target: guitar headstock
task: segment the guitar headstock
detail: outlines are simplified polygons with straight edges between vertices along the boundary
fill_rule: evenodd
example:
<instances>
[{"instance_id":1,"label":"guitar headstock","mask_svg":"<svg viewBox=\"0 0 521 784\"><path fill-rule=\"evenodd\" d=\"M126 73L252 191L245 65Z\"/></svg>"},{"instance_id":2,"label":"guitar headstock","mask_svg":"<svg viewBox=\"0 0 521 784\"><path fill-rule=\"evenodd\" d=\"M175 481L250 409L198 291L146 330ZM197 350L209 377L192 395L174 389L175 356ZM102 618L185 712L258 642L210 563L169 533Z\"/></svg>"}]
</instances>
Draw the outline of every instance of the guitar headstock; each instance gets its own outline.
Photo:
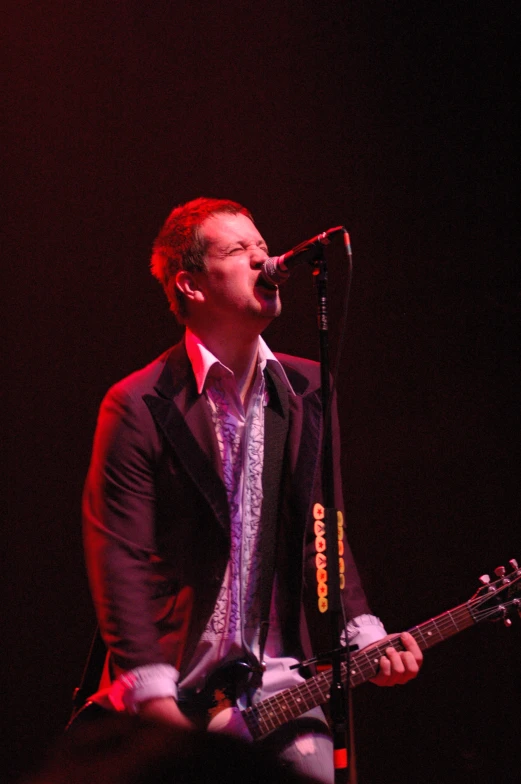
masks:
<instances>
[{"instance_id":1,"label":"guitar headstock","mask_svg":"<svg viewBox=\"0 0 521 784\"><path fill-rule=\"evenodd\" d=\"M467 604L475 622L487 619L492 620L502 620L507 627L512 625L510 614L516 611L521 616L521 569L515 559L510 559L508 569L503 566L497 567L494 571L496 578L493 582L488 574L482 575L480 579L482 585Z\"/></svg>"}]
</instances>

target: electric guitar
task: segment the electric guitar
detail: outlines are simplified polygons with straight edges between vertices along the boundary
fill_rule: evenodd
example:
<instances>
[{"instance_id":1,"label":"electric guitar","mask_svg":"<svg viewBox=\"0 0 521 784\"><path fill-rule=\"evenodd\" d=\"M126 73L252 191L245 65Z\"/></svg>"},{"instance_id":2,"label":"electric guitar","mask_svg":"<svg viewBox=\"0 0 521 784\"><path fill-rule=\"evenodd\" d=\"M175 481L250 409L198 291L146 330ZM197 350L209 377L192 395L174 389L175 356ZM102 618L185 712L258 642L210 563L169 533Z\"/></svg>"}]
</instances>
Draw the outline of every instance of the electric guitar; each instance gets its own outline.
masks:
<instances>
[{"instance_id":1,"label":"electric guitar","mask_svg":"<svg viewBox=\"0 0 521 784\"><path fill-rule=\"evenodd\" d=\"M408 630L423 651L455 635L474 624L487 620L502 620L509 627L512 622L508 616L511 610L517 610L521 617L521 570L515 560L511 560L509 575L504 567L498 567L495 572L497 579L492 582L487 574L481 577L482 586L469 601ZM248 708L241 710L241 716L253 739L258 740L292 719L319 705L327 704L332 677L331 671L325 671L293 687L288 688ZM404 650L399 633L381 643L351 654L348 674L346 662L341 664L342 680L353 688L371 679L377 674L380 659L387 648L392 647L399 651ZM244 687L247 665L239 661L235 666L239 669L238 688L236 684L227 685L226 681L230 681L223 668L210 678L202 694L208 702L207 721L223 709L233 707L237 691Z\"/></svg>"},{"instance_id":2,"label":"electric guitar","mask_svg":"<svg viewBox=\"0 0 521 784\"><path fill-rule=\"evenodd\" d=\"M480 578L482 585L470 600L423 623L408 630L423 651L457 634L467 628L486 620L502 620L509 627L512 623L508 615L515 609L521 617L521 570L516 561L511 559L509 574L503 566L495 570L496 580L492 581L487 574ZM313 708L328 702L332 677L330 669L240 711L241 718L253 740L258 740L284 724ZM210 677L204 689L187 705L180 703L180 707L199 726L205 726L220 713L229 709L238 712L235 703L237 696L247 688L251 670L247 663L240 661L222 667ZM371 679L377 674L380 659L390 646L399 651L404 650L399 633L379 643L352 654L349 663L349 674L345 662L341 664L341 674L343 682L353 688ZM101 709L92 702L87 702L74 718L71 724L91 711L99 713Z\"/></svg>"}]
</instances>

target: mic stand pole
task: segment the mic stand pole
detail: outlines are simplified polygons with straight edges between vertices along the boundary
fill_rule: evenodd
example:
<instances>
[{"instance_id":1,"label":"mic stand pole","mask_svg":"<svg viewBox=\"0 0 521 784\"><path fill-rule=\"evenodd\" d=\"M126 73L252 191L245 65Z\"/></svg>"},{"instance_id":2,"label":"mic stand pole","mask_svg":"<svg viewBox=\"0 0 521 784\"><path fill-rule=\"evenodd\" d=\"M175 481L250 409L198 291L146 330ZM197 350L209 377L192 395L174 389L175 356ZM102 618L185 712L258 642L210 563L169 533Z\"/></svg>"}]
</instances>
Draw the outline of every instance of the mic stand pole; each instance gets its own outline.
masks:
<instances>
[{"instance_id":1,"label":"mic stand pole","mask_svg":"<svg viewBox=\"0 0 521 784\"><path fill-rule=\"evenodd\" d=\"M328 609L330 622L332 661L332 680L330 694L330 711L334 745L335 783L342 784L348 783L350 762L349 755L349 678L345 690L341 676L342 656L347 663L346 672L350 672L349 659L349 645L346 639L346 648L341 650L340 641L340 626L344 623L340 593L340 583L345 579L339 568L339 540L343 535L343 525L342 516L335 506L335 494L331 419L327 287L327 268L323 247L317 249L317 256L314 262L314 274L317 289L321 384L321 394L323 418L323 443L322 483L327 565L327 608L323 603L321 608Z\"/></svg>"}]
</instances>

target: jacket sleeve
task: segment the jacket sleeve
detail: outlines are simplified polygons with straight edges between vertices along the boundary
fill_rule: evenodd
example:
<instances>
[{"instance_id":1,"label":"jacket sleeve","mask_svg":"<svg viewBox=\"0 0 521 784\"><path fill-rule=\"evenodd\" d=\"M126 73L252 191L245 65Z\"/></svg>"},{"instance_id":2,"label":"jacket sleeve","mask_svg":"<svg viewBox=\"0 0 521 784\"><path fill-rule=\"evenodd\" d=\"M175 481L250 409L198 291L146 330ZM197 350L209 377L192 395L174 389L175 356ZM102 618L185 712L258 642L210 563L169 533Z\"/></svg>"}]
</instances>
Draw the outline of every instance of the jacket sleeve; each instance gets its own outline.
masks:
<instances>
[{"instance_id":1,"label":"jacket sleeve","mask_svg":"<svg viewBox=\"0 0 521 784\"><path fill-rule=\"evenodd\" d=\"M135 399L117 384L109 391L101 406L94 441L92 458L83 496L84 541L88 576L101 631L117 673L145 665L164 662L154 622L151 604L151 558L155 552L154 531L154 509L155 505L154 466L158 447L157 436L147 408L141 399Z\"/></svg>"}]
</instances>

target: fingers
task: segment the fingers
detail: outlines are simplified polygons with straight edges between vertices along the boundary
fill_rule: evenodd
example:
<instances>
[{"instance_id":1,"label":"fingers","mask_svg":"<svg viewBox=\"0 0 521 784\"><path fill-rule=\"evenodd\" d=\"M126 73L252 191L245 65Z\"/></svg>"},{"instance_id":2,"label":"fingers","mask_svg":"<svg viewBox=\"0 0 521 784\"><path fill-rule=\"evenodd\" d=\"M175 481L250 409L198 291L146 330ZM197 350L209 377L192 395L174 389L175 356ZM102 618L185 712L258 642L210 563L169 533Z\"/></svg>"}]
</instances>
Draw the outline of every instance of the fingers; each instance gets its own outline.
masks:
<instances>
[{"instance_id":1,"label":"fingers","mask_svg":"<svg viewBox=\"0 0 521 784\"><path fill-rule=\"evenodd\" d=\"M421 666L423 659L422 653L413 637L408 633L403 633L400 637L405 649L404 651L397 651L392 647L386 648L386 655L380 659L380 664L379 671L373 682L381 686L392 686L406 683L417 675Z\"/></svg>"},{"instance_id":2,"label":"fingers","mask_svg":"<svg viewBox=\"0 0 521 784\"><path fill-rule=\"evenodd\" d=\"M416 667L416 674L423 663L423 655L416 641L412 635L407 632L401 633L401 639L404 646L406 650L404 654L410 654L414 660Z\"/></svg>"}]
</instances>

